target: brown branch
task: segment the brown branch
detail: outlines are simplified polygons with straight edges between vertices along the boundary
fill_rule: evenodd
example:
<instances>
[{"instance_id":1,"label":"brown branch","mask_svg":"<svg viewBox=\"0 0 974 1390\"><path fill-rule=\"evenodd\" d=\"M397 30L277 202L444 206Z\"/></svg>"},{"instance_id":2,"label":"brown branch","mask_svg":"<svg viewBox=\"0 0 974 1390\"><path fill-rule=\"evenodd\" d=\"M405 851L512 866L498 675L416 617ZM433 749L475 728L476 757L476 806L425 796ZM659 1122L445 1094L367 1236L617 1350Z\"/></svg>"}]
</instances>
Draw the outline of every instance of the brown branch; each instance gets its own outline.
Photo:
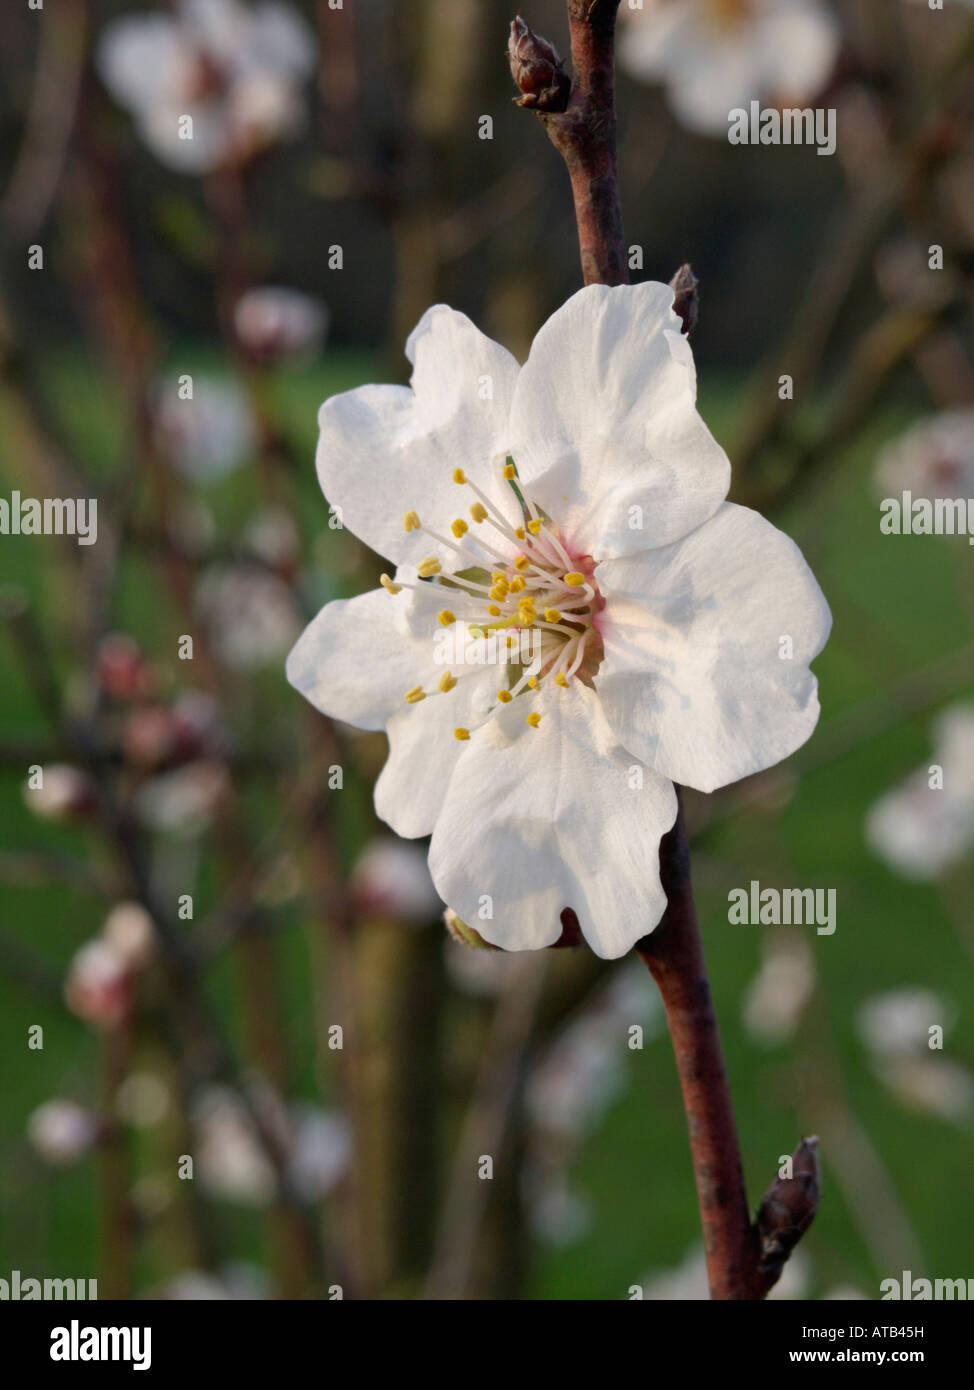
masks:
<instances>
[{"instance_id":1,"label":"brown branch","mask_svg":"<svg viewBox=\"0 0 974 1390\"><path fill-rule=\"evenodd\" d=\"M669 906L654 932L637 943L636 949L654 977L664 1003L686 1110L712 1298L721 1300L761 1298L758 1281L759 1243L750 1221L735 1120L692 891L689 850L681 803L676 822L660 844L661 879Z\"/></svg>"},{"instance_id":2,"label":"brown branch","mask_svg":"<svg viewBox=\"0 0 974 1390\"><path fill-rule=\"evenodd\" d=\"M627 254L624 243L618 185L614 91L614 31L619 0L567 0L574 76L569 97L567 79L552 45L532 33L520 16L512 22L509 49L512 73L521 93L519 103L536 111L554 145L564 160L571 180L584 282L616 285L628 282Z\"/></svg>"}]
</instances>

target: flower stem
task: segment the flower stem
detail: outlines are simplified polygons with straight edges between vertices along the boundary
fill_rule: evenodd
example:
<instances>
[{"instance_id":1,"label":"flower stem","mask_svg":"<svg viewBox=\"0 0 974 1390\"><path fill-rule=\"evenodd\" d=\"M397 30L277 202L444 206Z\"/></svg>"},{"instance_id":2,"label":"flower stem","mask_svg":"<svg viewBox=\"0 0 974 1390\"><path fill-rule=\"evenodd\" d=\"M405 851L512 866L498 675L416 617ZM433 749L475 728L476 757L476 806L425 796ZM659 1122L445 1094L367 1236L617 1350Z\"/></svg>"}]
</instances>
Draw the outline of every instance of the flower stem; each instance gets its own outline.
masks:
<instances>
[{"instance_id":1,"label":"flower stem","mask_svg":"<svg viewBox=\"0 0 974 1390\"><path fill-rule=\"evenodd\" d=\"M675 1055L689 1131L711 1293L714 1300L757 1299L764 1297L758 1272L760 1254L757 1233L750 1220L735 1119L692 892L689 850L681 802L676 822L660 844L661 879L669 906L655 931L637 943L636 950L652 973L662 997Z\"/></svg>"},{"instance_id":2,"label":"flower stem","mask_svg":"<svg viewBox=\"0 0 974 1390\"><path fill-rule=\"evenodd\" d=\"M535 108L551 140L566 164L572 187L584 283L627 284L628 268L618 188L614 86L614 33L619 0L567 0L574 74L571 91L563 110L548 109L537 98L521 103Z\"/></svg>"}]
</instances>

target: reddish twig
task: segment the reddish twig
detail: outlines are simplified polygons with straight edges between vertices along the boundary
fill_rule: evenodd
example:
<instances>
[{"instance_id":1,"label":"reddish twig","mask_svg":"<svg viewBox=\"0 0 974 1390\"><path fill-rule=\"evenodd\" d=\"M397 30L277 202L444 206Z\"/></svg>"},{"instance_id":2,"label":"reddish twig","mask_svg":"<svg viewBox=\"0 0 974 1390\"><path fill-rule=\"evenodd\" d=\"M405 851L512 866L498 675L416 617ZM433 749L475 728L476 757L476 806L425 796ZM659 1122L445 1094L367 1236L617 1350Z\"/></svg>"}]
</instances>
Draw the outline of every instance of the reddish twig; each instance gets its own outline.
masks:
<instances>
[{"instance_id":1,"label":"reddish twig","mask_svg":"<svg viewBox=\"0 0 974 1390\"><path fill-rule=\"evenodd\" d=\"M574 74L571 90L554 48L531 32L520 16L512 22L509 50L513 76L521 92L520 104L535 110L564 161L571 179L584 283L624 284L629 280L618 189L614 87L614 32L619 0L567 0Z\"/></svg>"}]
</instances>

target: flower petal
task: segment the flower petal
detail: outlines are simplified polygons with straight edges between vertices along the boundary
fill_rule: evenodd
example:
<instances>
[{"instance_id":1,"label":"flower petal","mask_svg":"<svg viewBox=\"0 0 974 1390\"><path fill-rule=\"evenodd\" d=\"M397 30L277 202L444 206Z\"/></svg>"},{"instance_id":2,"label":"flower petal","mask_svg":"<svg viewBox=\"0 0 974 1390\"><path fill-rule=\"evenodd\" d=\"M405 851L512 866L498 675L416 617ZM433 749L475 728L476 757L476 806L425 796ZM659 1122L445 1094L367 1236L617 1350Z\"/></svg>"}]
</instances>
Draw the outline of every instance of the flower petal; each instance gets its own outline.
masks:
<instances>
[{"instance_id":1,"label":"flower petal","mask_svg":"<svg viewBox=\"0 0 974 1390\"><path fill-rule=\"evenodd\" d=\"M407 591L394 596L380 588L347 600L330 601L309 624L289 654L286 667L288 681L324 714L367 730L383 729L391 717L404 709L404 692L427 681L435 669L432 633L436 625L435 613L438 597L432 592Z\"/></svg>"},{"instance_id":2,"label":"flower petal","mask_svg":"<svg viewBox=\"0 0 974 1390\"><path fill-rule=\"evenodd\" d=\"M525 492L546 511L561 530L573 552L605 559L671 543L709 518L727 494L730 464L695 409L696 381L691 350L672 307L673 291L666 285L650 282L634 286L589 285L572 297L541 328L517 380L511 414L512 449Z\"/></svg>"},{"instance_id":3,"label":"flower petal","mask_svg":"<svg viewBox=\"0 0 974 1390\"><path fill-rule=\"evenodd\" d=\"M443 795L430 850L430 867L438 892L449 905L487 940L510 950L537 949L555 942L562 933L561 911L572 907L590 947L603 958L619 957L658 923L666 904L659 876L659 841L676 819L676 797L672 784L647 769L638 768L610 731L592 690L575 681L567 691L553 689L537 701L542 717L537 730L520 721L513 737L506 737L498 720L472 738ZM480 909L489 900L493 915L484 919ZM525 702L518 698L506 713Z\"/></svg>"},{"instance_id":4,"label":"flower petal","mask_svg":"<svg viewBox=\"0 0 974 1390\"><path fill-rule=\"evenodd\" d=\"M624 745L649 766L677 782L707 792L778 763L806 741L818 720L817 680L807 668L828 637L832 619L823 594L794 542L755 512L728 502L705 524L675 545L600 565L595 574L607 603L600 622L606 654L595 681L607 718Z\"/></svg>"},{"instance_id":5,"label":"flower petal","mask_svg":"<svg viewBox=\"0 0 974 1390\"><path fill-rule=\"evenodd\" d=\"M500 474L507 453L508 414L518 368L515 358L484 335L465 316L439 304L427 311L407 342L407 355L414 364L411 388L372 384L327 399L319 413L318 475L325 497L341 511L343 523L377 552L397 562L419 561L424 555L447 553L419 531L405 532L402 518L408 510L416 510L424 524L446 534L453 519L466 513L475 496L451 480L454 469L461 466L508 517L518 517L513 493ZM477 549L471 526L471 549Z\"/></svg>"},{"instance_id":6,"label":"flower petal","mask_svg":"<svg viewBox=\"0 0 974 1390\"><path fill-rule=\"evenodd\" d=\"M482 720L492 702L498 681L496 668L467 673L453 690L398 710L388 722L389 756L375 787L375 812L399 835L408 839L430 834L440 814L446 792L454 773L474 748L476 740L458 741L453 732L456 727L470 728Z\"/></svg>"}]
</instances>

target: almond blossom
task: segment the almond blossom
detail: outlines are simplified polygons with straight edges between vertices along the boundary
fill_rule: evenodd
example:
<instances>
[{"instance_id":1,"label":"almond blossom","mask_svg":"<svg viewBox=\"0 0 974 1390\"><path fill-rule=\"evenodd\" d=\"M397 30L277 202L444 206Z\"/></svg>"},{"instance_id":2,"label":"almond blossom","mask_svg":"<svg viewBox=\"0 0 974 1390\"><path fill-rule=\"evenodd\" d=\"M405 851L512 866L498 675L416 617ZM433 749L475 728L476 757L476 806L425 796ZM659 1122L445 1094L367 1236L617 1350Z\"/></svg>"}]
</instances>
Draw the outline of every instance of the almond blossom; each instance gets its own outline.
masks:
<instances>
[{"instance_id":1,"label":"almond blossom","mask_svg":"<svg viewBox=\"0 0 974 1390\"><path fill-rule=\"evenodd\" d=\"M179 0L175 14L142 13L123 16L106 26L95 51L99 75L116 100L133 115L142 140L162 163L185 173L200 174L228 164L242 162L299 130L305 117L301 86L315 68L315 39L300 13L276 0L262 0L251 6L236 0Z\"/></svg>"},{"instance_id":2,"label":"almond blossom","mask_svg":"<svg viewBox=\"0 0 974 1390\"><path fill-rule=\"evenodd\" d=\"M676 781L706 792L774 764L807 740L818 718L817 682L807 667L827 639L831 614L795 543L753 511L726 502L730 464L695 409L695 367L667 286L651 282L632 287L587 286L542 327L523 366L458 312L438 305L426 313L408 341L412 388L367 385L325 401L319 416L318 474L324 492L344 524L397 567L371 592L324 606L287 659L288 678L320 711L362 729L386 729L391 750L374 792L378 814L403 838L431 835L430 868L439 895L487 941L509 949L537 949L559 939L563 909L572 908L591 948L603 957L618 957L657 923L666 905L659 872L659 842L677 816Z\"/></svg>"},{"instance_id":3,"label":"almond blossom","mask_svg":"<svg viewBox=\"0 0 974 1390\"><path fill-rule=\"evenodd\" d=\"M643 4L623 6L619 14L630 21L621 28L620 64L635 77L665 84L668 102L683 125L704 134L726 136L730 110L746 106L751 99L779 99L783 104L802 103L818 94L830 76L838 52L838 31L834 18L823 0L643 0Z\"/></svg>"}]
</instances>

